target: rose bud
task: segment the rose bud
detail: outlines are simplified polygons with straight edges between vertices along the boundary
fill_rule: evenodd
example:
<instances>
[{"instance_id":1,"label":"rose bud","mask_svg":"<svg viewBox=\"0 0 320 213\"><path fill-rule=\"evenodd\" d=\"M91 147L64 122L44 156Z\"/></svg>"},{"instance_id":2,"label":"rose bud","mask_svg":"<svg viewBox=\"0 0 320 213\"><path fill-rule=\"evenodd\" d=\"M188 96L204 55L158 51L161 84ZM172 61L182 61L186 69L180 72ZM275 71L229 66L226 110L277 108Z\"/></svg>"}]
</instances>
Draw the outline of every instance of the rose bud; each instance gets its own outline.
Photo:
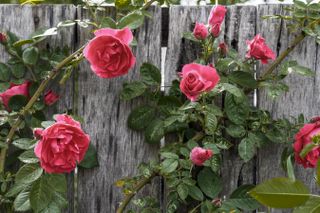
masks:
<instances>
[{"instance_id":1,"label":"rose bud","mask_svg":"<svg viewBox=\"0 0 320 213\"><path fill-rule=\"evenodd\" d=\"M13 84L11 83L10 87L5 91L1 93L0 94L0 99L4 106L7 111L11 111L11 109L9 107L9 101L12 96L18 95L22 95L27 97L28 99L29 97L29 90L30 82L26 81L24 83L19 85Z\"/></svg>"},{"instance_id":2,"label":"rose bud","mask_svg":"<svg viewBox=\"0 0 320 213\"><path fill-rule=\"evenodd\" d=\"M227 11L226 7L219 5L215 6L211 10L208 22L211 27L210 33L211 31L212 36L217 37L219 36L221 30L221 26L225 17L225 15Z\"/></svg>"},{"instance_id":3,"label":"rose bud","mask_svg":"<svg viewBox=\"0 0 320 213\"><path fill-rule=\"evenodd\" d=\"M204 92L208 92L212 90L217 84L219 82L220 78L215 68L208 66L203 65L194 63L190 64L188 64L184 66L180 75L181 76L180 89L187 97L189 99L192 101L196 101L200 94Z\"/></svg>"},{"instance_id":4,"label":"rose bud","mask_svg":"<svg viewBox=\"0 0 320 213\"><path fill-rule=\"evenodd\" d=\"M83 52L85 57L91 64L91 68L95 74L102 78L111 78L116 77L127 74L129 70L134 66L136 60L133 54L129 45L133 39L133 35L129 28L125 28L120 30L106 28L95 31L95 36L88 44L85 48Z\"/></svg>"},{"instance_id":5,"label":"rose bud","mask_svg":"<svg viewBox=\"0 0 320 213\"><path fill-rule=\"evenodd\" d=\"M190 154L190 158L193 164L197 165L198 166L202 166L206 160L210 159L213 155L213 154L212 150L208 149L205 149L200 147L197 147L193 148Z\"/></svg>"},{"instance_id":6,"label":"rose bud","mask_svg":"<svg viewBox=\"0 0 320 213\"><path fill-rule=\"evenodd\" d=\"M89 146L90 139L89 135L85 134L81 127L80 123L76 121L71 117L62 113L61 115L56 115L55 118L56 122L42 131L36 130L34 131L36 138L40 138L39 142L36 145L34 150L35 154L40 160L40 166L48 173L68 173L72 171L76 168L76 165L82 161L84 157Z\"/></svg>"},{"instance_id":7,"label":"rose bud","mask_svg":"<svg viewBox=\"0 0 320 213\"><path fill-rule=\"evenodd\" d=\"M294 150L295 160L298 164L302 164L305 168L315 168L317 164L318 158L319 160L320 150L319 144L320 142L320 121L316 120L316 121L311 123L305 124L295 136L295 141L293 145ZM303 157L300 156L301 151L309 144L310 144L313 143L314 147Z\"/></svg>"},{"instance_id":8,"label":"rose bud","mask_svg":"<svg viewBox=\"0 0 320 213\"><path fill-rule=\"evenodd\" d=\"M55 103L59 99L59 95L54 92L51 90L50 90L46 92L44 96L44 100L45 104L49 106Z\"/></svg>"},{"instance_id":9,"label":"rose bud","mask_svg":"<svg viewBox=\"0 0 320 213\"><path fill-rule=\"evenodd\" d=\"M218 50L222 56L226 56L228 51L228 47L226 43L225 42L221 42L218 47Z\"/></svg>"},{"instance_id":10,"label":"rose bud","mask_svg":"<svg viewBox=\"0 0 320 213\"><path fill-rule=\"evenodd\" d=\"M6 34L2 33L0 33L0 43L4 44L7 43L7 38Z\"/></svg>"},{"instance_id":11,"label":"rose bud","mask_svg":"<svg viewBox=\"0 0 320 213\"><path fill-rule=\"evenodd\" d=\"M265 39L258 34L258 35L255 36L253 40L249 41L247 41L248 49L246 56L246 58L254 58L261 61L264 64L268 63L268 59L270 59L274 60L276 57L276 56L270 48L266 45L265 40Z\"/></svg>"},{"instance_id":12,"label":"rose bud","mask_svg":"<svg viewBox=\"0 0 320 213\"><path fill-rule=\"evenodd\" d=\"M193 32L194 37L200 40L202 40L206 39L209 33L207 28L203 23L199 23L197 21L194 29Z\"/></svg>"}]
</instances>

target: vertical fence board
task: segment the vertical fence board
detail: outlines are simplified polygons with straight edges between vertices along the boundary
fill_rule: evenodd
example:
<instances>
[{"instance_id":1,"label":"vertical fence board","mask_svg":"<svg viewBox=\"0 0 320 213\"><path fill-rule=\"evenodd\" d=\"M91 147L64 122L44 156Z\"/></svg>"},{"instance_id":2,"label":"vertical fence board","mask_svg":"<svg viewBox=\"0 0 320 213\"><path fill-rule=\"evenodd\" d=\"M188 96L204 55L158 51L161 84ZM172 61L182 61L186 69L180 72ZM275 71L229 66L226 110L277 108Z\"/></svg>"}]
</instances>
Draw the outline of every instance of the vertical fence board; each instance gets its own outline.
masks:
<instances>
[{"instance_id":1,"label":"vertical fence board","mask_svg":"<svg viewBox=\"0 0 320 213\"><path fill-rule=\"evenodd\" d=\"M246 40L252 39L255 34L256 30L256 8L253 6L228 6L228 11L225 22L225 41L229 47L236 49L239 53L239 57L245 59L245 54L247 49ZM255 181L254 173L255 167L255 160L245 163L239 156L237 147L238 141L233 141L234 144L235 145L228 150L224 152L221 173L224 185L224 189L222 195L228 195L240 185L243 184L254 183ZM252 100L252 97L249 98Z\"/></svg>"},{"instance_id":2,"label":"vertical fence board","mask_svg":"<svg viewBox=\"0 0 320 213\"><path fill-rule=\"evenodd\" d=\"M79 192L78 212L88 213L89 212L114 212L122 199L121 190L115 187L115 181L126 176L130 176L135 175L137 165L142 162L157 158L157 153L158 147L150 145L145 143L142 135L127 128L127 118L132 109L139 104L137 101L130 102L120 101L119 96L123 82L137 80L140 66L143 62L151 62L160 68L161 62L161 8L153 6L150 10L154 19L147 19L142 27L135 32L135 34L138 44L134 51L137 59L137 63L134 70L131 70L128 75L112 79L102 79L94 75L87 63L83 63L80 69L78 85L79 90L78 93L79 114L84 118L85 122L84 127L87 133L91 135L91 142L97 148L100 167L89 170L79 170L78 192ZM82 45L89 39L88 33L79 33L79 41ZM154 195L159 196L159 184L155 183L149 190ZM79 17L84 18L86 17L81 9L79 9ZM113 8L107 8L108 12L114 14Z\"/></svg>"},{"instance_id":3,"label":"vertical fence board","mask_svg":"<svg viewBox=\"0 0 320 213\"><path fill-rule=\"evenodd\" d=\"M273 101L268 97L264 91L259 91L258 103L260 108L269 110L274 118L290 117L291 116L296 117L302 113L309 119L315 116L319 115L319 104L320 86L319 82L320 78L319 61L319 47L313 38L306 38L301 44L297 46L291 54L288 60L297 60L299 64L309 67L313 70L316 70L316 75L313 77L304 77L292 74L284 81L290 88L289 92L287 92L279 98ZM275 14L284 14L288 12L283 9L288 6L270 5L259 6L258 21L259 19L259 27L261 34L265 37L268 44L278 55L287 48L294 37L291 32L288 31L288 26L286 22L273 19L271 20L262 20L260 17L264 15ZM280 166L281 154L283 150L279 144L273 144L259 151L257 169L257 173L258 181L261 182L273 177L285 176L285 173ZM296 166L295 170L297 178L302 180L310 187L313 192L319 191L313 179L314 175L314 171L305 169L301 166ZM272 212L283 212L279 210L275 210ZM262 71L264 67L260 68L260 72Z\"/></svg>"},{"instance_id":4,"label":"vertical fence board","mask_svg":"<svg viewBox=\"0 0 320 213\"><path fill-rule=\"evenodd\" d=\"M32 7L31 6L9 5L0 5L0 31L10 31L16 34L19 38L24 39L28 38L30 34L39 29L54 27L61 21L75 19L76 13L76 8L72 5L44 5ZM58 47L62 48L65 46L69 47L73 49L75 42L74 40L75 36L75 27L71 27L60 30L58 34L47 39L39 44L40 48L53 48ZM66 112L67 110L72 108L72 80L65 86L58 89L61 96L57 105L55 108L59 110L55 112ZM73 198L74 194L73 183L73 176L72 174L68 176L68 194L69 206L67 212L73 212ZM0 48L0 61L4 61L8 59L8 55L5 52L2 46ZM52 120L49 116L47 120ZM51 114L52 110L47 114Z\"/></svg>"}]
</instances>

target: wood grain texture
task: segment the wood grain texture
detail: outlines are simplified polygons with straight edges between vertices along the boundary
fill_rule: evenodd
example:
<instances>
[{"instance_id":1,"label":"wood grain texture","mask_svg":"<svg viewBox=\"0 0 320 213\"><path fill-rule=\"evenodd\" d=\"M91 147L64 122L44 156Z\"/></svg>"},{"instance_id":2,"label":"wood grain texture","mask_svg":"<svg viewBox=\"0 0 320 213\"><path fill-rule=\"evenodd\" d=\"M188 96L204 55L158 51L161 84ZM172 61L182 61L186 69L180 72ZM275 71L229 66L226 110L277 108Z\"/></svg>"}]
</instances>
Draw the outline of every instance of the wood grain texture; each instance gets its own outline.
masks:
<instances>
[{"instance_id":1,"label":"wood grain texture","mask_svg":"<svg viewBox=\"0 0 320 213\"><path fill-rule=\"evenodd\" d=\"M138 105L142 101L133 101L127 102L119 100L119 95L123 83L127 81L134 81L139 75L139 71L140 65L144 62L149 62L154 64L159 67L161 63L161 20L161 9L158 7L154 7L150 9L154 19L147 19L144 24L135 34L138 44L134 49L134 53L137 59L138 59L134 69L130 71L128 75L112 79L101 79L94 74L86 62L81 65L78 84L79 88L78 95L79 113L85 120L84 128L91 136L91 143L95 145L98 152L98 158L100 167L89 170L79 170L78 192L79 192L78 212L88 213L107 212L114 212L122 199L121 189L117 188L114 184L118 179L128 176L132 176L136 174L138 164L142 162L146 162L151 159L157 159L157 152L159 147L151 145L145 143L142 135L127 128L127 118L132 109ZM88 33L84 33L82 29L79 33L79 44L84 44L90 37ZM152 187L147 187L149 192L155 196L159 196L159 185L157 181ZM82 9L78 10L79 17L84 18L87 16ZM108 8L107 13L115 14L113 8Z\"/></svg>"},{"instance_id":2,"label":"wood grain texture","mask_svg":"<svg viewBox=\"0 0 320 213\"><path fill-rule=\"evenodd\" d=\"M252 6L230 6L225 20L225 34L224 39L228 46L236 49L239 53L240 58L245 58L245 54L247 50L246 40L252 39L256 32L256 7ZM239 157L237 147L238 141L234 141L234 146L228 150L224 152L223 157L223 162L221 170L222 179L224 184L224 188L222 194L222 196L228 195L240 185L244 184L253 183L255 182L255 159L251 160L250 162L246 163ZM252 96L250 99L252 100Z\"/></svg>"},{"instance_id":3,"label":"wood grain texture","mask_svg":"<svg viewBox=\"0 0 320 213\"><path fill-rule=\"evenodd\" d=\"M68 20L74 20L76 16L76 8L72 5L44 5L32 7L31 6L9 5L0 5L0 27L1 31L10 31L16 34L20 39L27 39L31 33L39 29L44 29L54 27L61 21ZM75 45L75 27L71 27L60 30L58 34L47 39L39 44L39 48L55 48L57 47L62 48L67 46L73 49ZM66 112L67 110L72 108L72 81L69 81L69 83L63 87L55 88L61 96L58 103L55 107L55 113L60 112ZM68 176L68 194L69 206L66 212L73 212L74 198L73 176L72 174ZM0 61L6 61L8 57L1 45L0 48ZM47 118L51 121L51 116ZM52 115L52 113L48 113L48 115ZM51 109L50 112L54 112Z\"/></svg>"},{"instance_id":4,"label":"wood grain texture","mask_svg":"<svg viewBox=\"0 0 320 213\"><path fill-rule=\"evenodd\" d=\"M260 91L258 104L260 108L269 110L274 118L290 117L291 116L296 117L302 113L309 119L319 115L320 91L320 74L319 47L313 38L307 38L299 45L295 49L287 60L297 60L299 64L310 68L316 71L315 77L304 77L293 74L286 78L285 83L291 87L289 91L274 101L269 98L264 91ZM261 33L267 40L268 45L278 54L285 50L293 39L295 35L288 31L288 27L286 22L273 19L271 20L263 20L259 18L264 15L273 14L284 14L288 13L284 8L288 6L280 6L271 5L267 6L259 6L258 27ZM279 144L273 144L259 151L257 167L257 173L258 183L273 177L286 176L280 165L281 154L283 150ZM314 171L310 169L305 169L301 166L295 166L296 177L306 183L310 188L312 192L319 194L319 190L314 180ZM272 212L285 212L281 210L272 210ZM260 72L264 68L260 67Z\"/></svg>"}]
</instances>

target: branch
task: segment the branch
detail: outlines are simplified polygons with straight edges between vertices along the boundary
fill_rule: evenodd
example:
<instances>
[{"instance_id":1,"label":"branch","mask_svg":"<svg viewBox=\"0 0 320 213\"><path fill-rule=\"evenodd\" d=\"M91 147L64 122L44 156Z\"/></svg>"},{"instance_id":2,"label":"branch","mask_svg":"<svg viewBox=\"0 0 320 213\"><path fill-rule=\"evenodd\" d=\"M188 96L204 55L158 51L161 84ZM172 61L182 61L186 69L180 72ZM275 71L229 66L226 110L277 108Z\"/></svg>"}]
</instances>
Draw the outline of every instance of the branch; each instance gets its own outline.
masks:
<instances>
[{"instance_id":1,"label":"branch","mask_svg":"<svg viewBox=\"0 0 320 213\"><path fill-rule=\"evenodd\" d=\"M17 120L11 128L6 138L6 142L8 146L9 146L12 141L13 138L16 131L22 122L24 116L26 116L28 112L41 95L46 88L48 84L59 72L64 67L73 60L75 56L82 52L86 45L84 45L72 54L59 63L56 67L52 69L48 77L44 80L42 82L36 91L27 104L21 111ZM6 154L8 148L3 148L1 149L0 158L0 173L4 171L5 160Z\"/></svg>"},{"instance_id":2,"label":"branch","mask_svg":"<svg viewBox=\"0 0 320 213\"><path fill-rule=\"evenodd\" d=\"M158 175L157 173L153 173L150 177L146 178L144 178L139 182L137 184L132 193L128 194L120 205L116 212L117 213L123 213L125 209L135 195L146 185L151 182L152 179Z\"/></svg>"}]
</instances>

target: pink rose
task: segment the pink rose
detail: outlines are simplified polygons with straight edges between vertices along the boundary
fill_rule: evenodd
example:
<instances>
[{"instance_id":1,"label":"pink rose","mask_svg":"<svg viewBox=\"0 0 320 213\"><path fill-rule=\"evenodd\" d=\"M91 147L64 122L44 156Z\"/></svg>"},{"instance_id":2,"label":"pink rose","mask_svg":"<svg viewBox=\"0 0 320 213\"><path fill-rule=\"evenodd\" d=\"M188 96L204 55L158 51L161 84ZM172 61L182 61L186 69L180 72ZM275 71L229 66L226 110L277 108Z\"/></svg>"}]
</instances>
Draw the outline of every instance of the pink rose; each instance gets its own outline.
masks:
<instances>
[{"instance_id":1,"label":"pink rose","mask_svg":"<svg viewBox=\"0 0 320 213\"><path fill-rule=\"evenodd\" d=\"M98 30L94 32L95 36L88 44L83 51L84 55L91 65L91 69L100 77L105 78L111 78L127 74L130 68L134 66L135 62L135 58L129 46L129 45L133 39L133 35L129 28L125 28L121 30L117 30L108 28Z\"/></svg>"},{"instance_id":2,"label":"pink rose","mask_svg":"<svg viewBox=\"0 0 320 213\"><path fill-rule=\"evenodd\" d=\"M20 85L12 84L11 82L10 88L5 91L2 93L0 93L0 97L1 101L5 107L7 109L5 110L11 111L11 110L8 105L11 97L17 95L22 95L28 97L29 97L29 90L30 82L27 81Z\"/></svg>"},{"instance_id":3,"label":"pink rose","mask_svg":"<svg viewBox=\"0 0 320 213\"><path fill-rule=\"evenodd\" d=\"M215 37L218 37L220 33L221 29L221 25L224 19L225 15L227 11L226 7L219 5L215 6L211 10L208 22L211 27L211 31L210 29L211 34Z\"/></svg>"},{"instance_id":4,"label":"pink rose","mask_svg":"<svg viewBox=\"0 0 320 213\"><path fill-rule=\"evenodd\" d=\"M226 56L226 55L228 51L228 47L226 43L225 42L221 42L218 47L218 49L221 55Z\"/></svg>"},{"instance_id":5,"label":"pink rose","mask_svg":"<svg viewBox=\"0 0 320 213\"><path fill-rule=\"evenodd\" d=\"M7 38L6 34L2 33L0 33L0 43L6 43L7 42Z\"/></svg>"},{"instance_id":6,"label":"pink rose","mask_svg":"<svg viewBox=\"0 0 320 213\"><path fill-rule=\"evenodd\" d=\"M193 164L197 165L198 166L202 166L206 160L210 159L213 155L213 154L212 150L208 149L205 149L200 147L197 147L193 148L190 154L190 158Z\"/></svg>"},{"instance_id":7,"label":"pink rose","mask_svg":"<svg viewBox=\"0 0 320 213\"><path fill-rule=\"evenodd\" d=\"M198 97L201 93L210 91L216 86L220 79L220 78L215 68L212 67L194 63L190 64L188 64L184 66L180 75L181 75L180 89L187 97L189 99L192 101L196 101Z\"/></svg>"},{"instance_id":8,"label":"pink rose","mask_svg":"<svg viewBox=\"0 0 320 213\"><path fill-rule=\"evenodd\" d=\"M51 90L50 90L46 92L44 96L44 100L45 104L49 106L53 104L59 99L59 95L54 92Z\"/></svg>"},{"instance_id":9,"label":"pink rose","mask_svg":"<svg viewBox=\"0 0 320 213\"><path fill-rule=\"evenodd\" d=\"M208 30L206 26L202 23L200 23L196 22L195 29L194 27L193 34L197 39L202 40L206 39L209 33L208 34Z\"/></svg>"},{"instance_id":10,"label":"pink rose","mask_svg":"<svg viewBox=\"0 0 320 213\"><path fill-rule=\"evenodd\" d=\"M268 59L270 59L274 60L276 57L276 56L270 48L266 45L265 40L265 39L258 34L258 35L255 36L253 40L249 41L247 41L248 49L246 56L246 58L254 58L261 61L264 64L268 63Z\"/></svg>"},{"instance_id":11,"label":"pink rose","mask_svg":"<svg viewBox=\"0 0 320 213\"><path fill-rule=\"evenodd\" d=\"M43 130L38 129L34 129L35 137L40 139L35 148L34 151L36 155L40 160L40 164L43 169L48 173L67 173L73 171L78 163L82 161L89 146L90 136L84 133L79 122L76 121L71 117L62 113L62 115L56 115L55 117L56 123L50 126Z\"/></svg>"},{"instance_id":12,"label":"pink rose","mask_svg":"<svg viewBox=\"0 0 320 213\"><path fill-rule=\"evenodd\" d=\"M311 143L314 143L314 139L316 142L320 142L320 141L318 141L320 138L320 121L316 121L316 122L305 124L295 136L295 141L293 145L295 155L295 159L298 164L302 164L305 168L310 167L308 168L312 168L316 167L318 159L319 159L320 151L320 147L318 146L314 147L303 159L300 155L301 151L303 150L305 146Z\"/></svg>"}]
</instances>

